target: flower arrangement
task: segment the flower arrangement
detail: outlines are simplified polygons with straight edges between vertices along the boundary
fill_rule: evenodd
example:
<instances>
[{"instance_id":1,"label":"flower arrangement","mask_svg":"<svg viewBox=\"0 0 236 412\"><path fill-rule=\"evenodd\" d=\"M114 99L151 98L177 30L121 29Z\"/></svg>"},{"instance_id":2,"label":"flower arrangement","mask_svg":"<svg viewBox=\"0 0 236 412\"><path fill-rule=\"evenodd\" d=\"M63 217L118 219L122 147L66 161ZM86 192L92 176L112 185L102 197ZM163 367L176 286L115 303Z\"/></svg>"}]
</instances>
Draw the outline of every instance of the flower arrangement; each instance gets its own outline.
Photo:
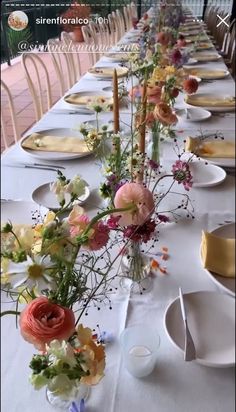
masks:
<instances>
[{"instance_id":1,"label":"flower arrangement","mask_svg":"<svg viewBox=\"0 0 236 412\"><path fill-rule=\"evenodd\" d=\"M61 206L57 213L49 211L43 220L31 226L15 226L10 222L6 223L1 230L2 238L2 273L1 280L3 289L16 303L16 311L6 311L1 315L12 314L19 316L19 324L22 337L41 352L33 357L30 366L32 370L31 381L35 388L39 389L44 385L56 397L60 397L64 400L74 396L78 387L83 383L92 384L98 383L102 377L105 365L104 347L93 339L91 330L79 324L82 315L87 312L91 303L98 307L103 303L110 302L109 295L112 288L112 282L118 273L112 273L113 261L109 252L114 243L110 239L110 228L104 218L114 212L120 213L130 211L131 216L138 216L140 212L136 208L136 204L129 204L127 207L104 211L90 219L79 205L74 205L67 218L61 218L65 212L80 195L85 184L78 176L70 180L59 172L58 180L51 186L59 197ZM64 194L69 190L71 201L65 206ZM74 311L76 306L77 319Z\"/></svg>"}]
</instances>

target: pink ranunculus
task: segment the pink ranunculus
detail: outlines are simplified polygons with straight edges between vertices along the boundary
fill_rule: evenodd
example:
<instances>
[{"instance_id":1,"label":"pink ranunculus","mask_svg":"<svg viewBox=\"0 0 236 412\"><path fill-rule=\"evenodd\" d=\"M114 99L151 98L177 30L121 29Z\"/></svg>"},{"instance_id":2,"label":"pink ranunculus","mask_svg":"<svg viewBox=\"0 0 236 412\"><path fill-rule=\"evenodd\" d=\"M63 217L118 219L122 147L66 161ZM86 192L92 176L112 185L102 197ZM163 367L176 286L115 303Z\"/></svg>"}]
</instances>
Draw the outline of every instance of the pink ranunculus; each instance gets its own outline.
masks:
<instances>
[{"instance_id":1,"label":"pink ranunculus","mask_svg":"<svg viewBox=\"0 0 236 412\"><path fill-rule=\"evenodd\" d=\"M178 39L177 42L178 47L186 47L187 43L185 39Z\"/></svg>"},{"instance_id":2,"label":"pink ranunculus","mask_svg":"<svg viewBox=\"0 0 236 412\"><path fill-rule=\"evenodd\" d=\"M84 209L78 205L75 205L70 213L68 217L68 221L69 225L76 225L79 220L80 222L80 218L83 214L84 216Z\"/></svg>"},{"instance_id":3,"label":"pink ranunculus","mask_svg":"<svg viewBox=\"0 0 236 412\"><path fill-rule=\"evenodd\" d=\"M83 215L76 217L76 220L74 220L74 225L71 225L70 230L70 235L73 237L81 235L84 231L88 225L89 224L89 220L88 216L84 215Z\"/></svg>"},{"instance_id":4,"label":"pink ranunculus","mask_svg":"<svg viewBox=\"0 0 236 412\"><path fill-rule=\"evenodd\" d=\"M120 225L124 226L131 225L142 225L148 219L149 219L153 212L155 207L154 203L153 194L146 188L141 184L132 182L130 183L125 183L116 193L114 200L114 204L116 208L126 208L130 207L130 210L119 212L119 214L121 217L119 221Z\"/></svg>"},{"instance_id":5,"label":"pink ranunculus","mask_svg":"<svg viewBox=\"0 0 236 412\"><path fill-rule=\"evenodd\" d=\"M31 301L21 313L19 322L20 326L21 334L25 340L31 343L39 350L45 350L45 345L50 343L53 339L62 340L67 340L71 336L72 336L75 330L75 319L73 311L71 309L52 303L45 297L40 297Z\"/></svg>"},{"instance_id":6,"label":"pink ranunculus","mask_svg":"<svg viewBox=\"0 0 236 412\"><path fill-rule=\"evenodd\" d=\"M88 242L88 248L93 251L98 250L105 246L107 243L109 239L109 234L110 230L108 226L101 221L98 221L93 227L94 232Z\"/></svg>"}]
</instances>

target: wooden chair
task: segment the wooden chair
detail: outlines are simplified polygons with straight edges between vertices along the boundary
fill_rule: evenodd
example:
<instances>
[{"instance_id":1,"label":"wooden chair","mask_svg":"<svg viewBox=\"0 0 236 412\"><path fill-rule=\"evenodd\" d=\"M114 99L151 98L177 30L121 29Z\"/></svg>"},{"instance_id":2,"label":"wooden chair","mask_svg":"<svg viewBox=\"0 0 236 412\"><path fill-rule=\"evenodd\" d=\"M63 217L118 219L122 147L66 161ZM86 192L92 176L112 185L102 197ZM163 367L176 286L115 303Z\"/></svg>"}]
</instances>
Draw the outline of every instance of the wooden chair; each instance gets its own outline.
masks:
<instances>
[{"instance_id":1,"label":"wooden chair","mask_svg":"<svg viewBox=\"0 0 236 412\"><path fill-rule=\"evenodd\" d=\"M13 131L13 135L15 143L17 142L20 137L15 110L14 104L11 93L9 89L5 83L1 80L1 94L3 93L2 92L7 95L10 112L12 125ZM5 148L5 149L9 147L8 141L7 140L7 136L8 136L6 123L5 118L3 111L3 107L2 105L1 115L1 119L2 135Z\"/></svg>"},{"instance_id":2,"label":"wooden chair","mask_svg":"<svg viewBox=\"0 0 236 412\"><path fill-rule=\"evenodd\" d=\"M98 58L98 56L96 53L97 42L96 38L89 27L87 26L82 26L82 31L85 43L88 49L89 61L91 68L95 64Z\"/></svg>"},{"instance_id":3,"label":"wooden chair","mask_svg":"<svg viewBox=\"0 0 236 412\"><path fill-rule=\"evenodd\" d=\"M116 36L117 38L116 28L114 20L114 16L113 18L112 14L108 14L109 31L110 35L110 45L113 46L116 44Z\"/></svg>"},{"instance_id":4,"label":"wooden chair","mask_svg":"<svg viewBox=\"0 0 236 412\"><path fill-rule=\"evenodd\" d=\"M61 40L70 48L71 45L75 47L75 51L71 50L72 51L68 50L68 57L70 58L72 66L76 76L76 80L79 80L81 76L81 72L80 53L76 49L80 43L75 42L69 33L65 32L61 32Z\"/></svg>"},{"instance_id":5,"label":"wooden chair","mask_svg":"<svg viewBox=\"0 0 236 412\"><path fill-rule=\"evenodd\" d=\"M49 74L46 66L38 54L34 53L22 53L22 65L27 81L28 85L33 101L34 108L37 122L41 118L45 111L49 110L52 105L52 95ZM46 84L46 93L47 99L46 110L44 110L44 91L42 82L43 78Z\"/></svg>"},{"instance_id":6,"label":"wooden chair","mask_svg":"<svg viewBox=\"0 0 236 412\"><path fill-rule=\"evenodd\" d=\"M47 40L47 47L52 59L53 65L59 81L61 92L62 97L67 90L71 88L76 82L77 79L75 66L74 64L74 60L72 60L71 53L67 53L66 51L62 51L64 45L67 45L60 40L52 39Z\"/></svg>"}]
</instances>

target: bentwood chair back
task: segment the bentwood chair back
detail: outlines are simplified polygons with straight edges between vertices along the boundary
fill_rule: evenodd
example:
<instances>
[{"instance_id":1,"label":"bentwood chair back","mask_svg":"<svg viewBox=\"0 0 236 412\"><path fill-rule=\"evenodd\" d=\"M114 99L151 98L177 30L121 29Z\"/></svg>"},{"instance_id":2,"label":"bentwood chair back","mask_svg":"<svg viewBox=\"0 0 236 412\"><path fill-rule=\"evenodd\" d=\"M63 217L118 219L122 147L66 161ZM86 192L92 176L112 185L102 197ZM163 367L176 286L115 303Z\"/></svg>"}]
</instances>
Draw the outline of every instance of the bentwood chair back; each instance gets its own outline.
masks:
<instances>
[{"instance_id":1,"label":"bentwood chair back","mask_svg":"<svg viewBox=\"0 0 236 412\"><path fill-rule=\"evenodd\" d=\"M133 2L132 1L130 5L131 7L131 16L132 20L133 18L137 19L138 17L137 5ZM132 22L131 20L131 24L132 26Z\"/></svg>"},{"instance_id":2,"label":"bentwood chair back","mask_svg":"<svg viewBox=\"0 0 236 412\"><path fill-rule=\"evenodd\" d=\"M129 29L129 11L127 6L123 6L123 11L125 26L125 30L128 31Z\"/></svg>"},{"instance_id":3,"label":"bentwood chair back","mask_svg":"<svg viewBox=\"0 0 236 412\"><path fill-rule=\"evenodd\" d=\"M45 111L49 110L52 105L52 95L49 74L46 66L38 54L34 53L22 53L22 65L27 81L28 85L32 98L35 111L36 118L37 122L41 118ZM46 99L47 101L46 106L46 110L44 110L45 103L44 100L44 91L43 84L46 84Z\"/></svg>"},{"instance_id":4,"label":"bentwood chair back","mask_svg":"<svg viewBox=\"0 0 236 412\"><path fill-rule=\"evenodd\" d=\"M120 39L123 35L124 36L126 28L125 27L125 22L123 16L123 15L120 10L117 9L116 12L116 14L118 22L120 34Z\"/></svg>"},{"instance_id":5,"label":"bentwood chair back","mask_svg":"<svg viewBox=\"0 0 236 412\"><path fill-rule=\"evenodd\" d=\"M1 80L1 94L3 97L3 94L7 96L9 109L10 110L11 120L13 132L14 141L17 142L17 141L20 137L15 110L13 99L10 91L6 84ZM7 134L7 127L6 123L4 109L5 109L5 105L4 103L4 108L2 104L1 115L1 124L3 141L5 149L9 147L7 136L8 138L9 134L8 132Z\"/></svg>"},{"instance_id":6,"label":"bentwood chair back","mask_svg":"<svg viewBox=\"0 0 236 412\"><path fill-rule=\"evenodd\" d=\"M114 19L115 18L111 15L113 14L108 14L109 29L110 35L110 45L114 46L116 43L116 29Z\"/></svg>"},{"instance_id":7,"label":"bentwood chair back","mask_svg":"<svg viewBox=\"0 0 236 412\"><path fill-rule=\"evenodd\" d=\"M120 40L121 36L121 31L118 17L117 16L116 12L112 11L112 17L115 30L115 44Z\"/></svg>"},{"instance_id":8,"label":"bentwood chair back","mask_svg":"<svg viewBox=\"0 0 236 412\"><path fill-rule=\"evenodd\" d=\"M59 40L53 39L48 39L47 44L48 50L51 56L53 65L58 78L61 90L61 95L62 95L75 84L76 80L76 70L74 65L74 61L71 54L64 51L63 46L66 44Z\"/></svg>"},{"instance_id":9,"label":"bentwood chair back","mask_svg":"<svg viewBox=\"0 0 236 412\"><path fill-rule=\"evenodd\" d=\"M76 49L79 47L80 43L75 42L71 36L68 32L61 32L61 39L68 47L68 56L71 62L71 64L75 73L76 80L79 80L81 76L81 70L80 55L79 50ZM75 50L70 50L70 48L73 48L74 46Z\"/></svg>"},{"instance_id":10,"label":"bentwood chair back","mask_svg":"<svg viewBox=\"0 0 236 412\"><path fill-rule=\"evenodd\" d=\"M87 46L88 50L89 62L91 68L96 62L97 60L96 48L98 47L96 39L88 26L82 26L82 31L84 39L85 45Z\"/></svg>"}]
</instances>

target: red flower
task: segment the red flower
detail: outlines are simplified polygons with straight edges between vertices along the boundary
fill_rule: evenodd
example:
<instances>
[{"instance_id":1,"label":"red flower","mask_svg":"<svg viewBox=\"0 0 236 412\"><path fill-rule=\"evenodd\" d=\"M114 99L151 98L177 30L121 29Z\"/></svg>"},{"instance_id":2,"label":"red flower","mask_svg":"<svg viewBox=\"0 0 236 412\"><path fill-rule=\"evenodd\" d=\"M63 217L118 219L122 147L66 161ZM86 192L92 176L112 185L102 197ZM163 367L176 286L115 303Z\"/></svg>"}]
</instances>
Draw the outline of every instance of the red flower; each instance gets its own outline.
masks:
<instances>
[{"instance_id":1,"label":"red flower","mask_svg":"<svg viewBox=\"0 0 236 412\"><path fill-rule=\"evenodd\" d=\"M198 88L198 83L196 79L194 78L190 78L183 81L183 86L184 92L185 90L187 94L192 94L196 92Z\"/></svg>"}]
</instances>

